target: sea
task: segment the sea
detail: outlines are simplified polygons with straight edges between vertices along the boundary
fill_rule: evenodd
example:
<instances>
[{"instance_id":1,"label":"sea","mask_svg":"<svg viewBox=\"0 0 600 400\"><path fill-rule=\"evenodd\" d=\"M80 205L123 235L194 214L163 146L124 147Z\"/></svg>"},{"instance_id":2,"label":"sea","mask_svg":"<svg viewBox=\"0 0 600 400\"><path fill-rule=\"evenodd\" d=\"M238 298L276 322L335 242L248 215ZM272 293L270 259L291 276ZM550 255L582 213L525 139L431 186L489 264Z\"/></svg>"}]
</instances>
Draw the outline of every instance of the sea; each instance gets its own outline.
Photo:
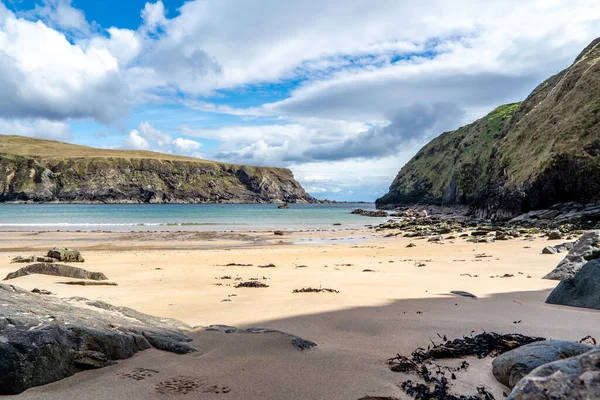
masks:
<instances>
[{"instance_id":1,"label":"sea","mask_svg":"<svg viewBox=\"0 0 600 400\"><path fill-rule=\"evenodd\" d=\"M276 204L0 204L0 231L48 231L52 230L69 231L85 230L126 231L185 230L210 230L214 231L287 229L292 230L344 228L358 228L385 222L388 218L367 217L350 213L357 208L372 210L376 209L374 203L334 203L332 204L290 204L288 209L278 209Z\"/></svg>"}]
</instances>

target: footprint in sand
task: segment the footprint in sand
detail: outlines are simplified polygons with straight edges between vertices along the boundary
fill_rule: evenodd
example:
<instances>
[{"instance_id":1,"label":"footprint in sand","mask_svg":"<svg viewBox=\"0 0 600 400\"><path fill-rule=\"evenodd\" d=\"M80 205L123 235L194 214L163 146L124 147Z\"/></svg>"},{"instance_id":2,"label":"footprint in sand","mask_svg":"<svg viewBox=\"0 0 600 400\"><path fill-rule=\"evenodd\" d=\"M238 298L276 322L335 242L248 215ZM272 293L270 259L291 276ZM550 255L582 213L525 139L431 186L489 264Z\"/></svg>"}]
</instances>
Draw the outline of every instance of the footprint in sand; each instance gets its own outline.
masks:
<instances>
[{"instance_id":1,"label":"footprint in sand","mask_svg":"<svg viewBox=\"0 0 600 400\"><path fill-rule=\"evenodd\" d=\"M160 372L159 371L150 369L141 368L137 368L132 371L133 372L128 373L124 373L118 374L118 376L124 379L129 379L139 381L139 380L143 380L147 378L150 378L156 374Z\"/></svg>"},{"instance_id":2,"label":"footprint in sand","mask_svg":"<svg viewBox=\"0 0 600 400\"><path fill-rule=\"evenodd\" d=\"M156 391L161 394L178 394L185 395L192 392L212 393L217 394L230 392L230 388L226 386L221 386L211 385L197 378L181 376L160 382L156 386Z\"/></svg>"}]
</instances>

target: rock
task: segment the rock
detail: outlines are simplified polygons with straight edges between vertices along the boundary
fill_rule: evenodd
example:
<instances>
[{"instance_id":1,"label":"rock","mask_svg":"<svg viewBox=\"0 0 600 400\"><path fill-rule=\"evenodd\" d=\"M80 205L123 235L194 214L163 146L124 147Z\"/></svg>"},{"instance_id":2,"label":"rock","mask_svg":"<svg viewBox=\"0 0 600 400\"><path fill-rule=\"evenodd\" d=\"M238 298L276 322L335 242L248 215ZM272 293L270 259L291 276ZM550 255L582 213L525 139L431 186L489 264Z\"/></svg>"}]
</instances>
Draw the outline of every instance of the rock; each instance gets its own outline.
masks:
<instances>
[{"instance_id":1,"label":"rock","mask_svg":"<svg viewBox=\"0 0 600 400\"><path fill-rule=\"evenodd\" d=\"M405 247L409 248L416 247L416 245L412 243L410 243Z\"/></svg>"},{"instance_id":2,"label":"rock","mask_svg":"<svg viewBox=\"0 0 600 400\"><path fill-rule=\"evenodd\" d=\"M562 239L562 233L558 230L552 230L548 235L548 239L551 240L558 240Z\"/></svg>"},{"instance_id":3,"label":"rock","mask_svg":"<svg viewBox=\"0 0 600 400\"><path fill-rule=\"evenodd\" d=\"M53 293L49 291L44 289L35 288L30 292L35 293L42 295L53 295Z\"/></svg>"},{"instance_id":4,"label":"rock","mask_svg":"<svg viewBox=\"0 0 600 400\"><path fill-rule=\"evenodd\" d=\"M31 387L45 384L59 380L85 369L98 368L113 364L117 360L124 359L153 346L157 348L179 353L197 351L187 343L192 340L184 334L190 327L175 320L150 316L124 307L116 307L100 301L93 301L83 298L62 299L34 294L12 285L0 284L0 300L2 311L0 318L0 395L17 394Z\"/></svg>"},{"instance_id":5,"label":"rock","mask_svg":"<svg viewBox=\"0 0 600 400\"><path fill-rule=\"evenodd\" d=\"M571 250L573 248L574 244L573 242L567 242L554 246L558 253L567 252Z\"/></svg>"},{"instance_id":6,"label":"rock","mask_svg":"<svg viewBox=\"0 0 600 400\"><path fill-rule=\"evenodd\" d=\"M49 250L47 256L63 262L84 262L84 259L79 251L75 249L59 248L54 248Z\"/></svg>"},{"instance_id":7,"label":"rock","mask_svg":"<svg viewBox=\"0 0 600 400\"><path fill-rule=\"evenodd\" d=\"M557 252L558 252L556 248L552 246L547 246L542 250L542 254L557 254Z\"/></svg>"},{"instance_id":8,"label":"rock","mask_svg":"<svg viewBox=\"0 0 600 400\"><path fill-rule=\"evenodd\" d=\"M544 340L546 341L535 342L522 346L498 356L492 363L492 371L496 379L505 386L512 388L526 375L541 365L566 358L580 355L589 351L594 348L593 346L576 342L561 340Z\"/></svg>"},{"instance_id":9,"label":"rock","mask_svg":"<svg viewBox=\"0 0 600 400\"><path fill-rule=\"evenodd\" d=\"M284 235L284 232L280 230L276 230L275 232L274 230L274 235L278 235L280 236Z\"/></svg>"},{"instance_id":10,"label":"rock","mask_svg":"<svg viewBox=\"0 0 600 400\"><path fill-rule=\"evenodd\" d=\"M441 236L435 236L430 238L429 237L428 242L440 242L444 240L445 239Z\"/></svg>"},{"instance_id":11,"label":"rock","mask_svg":"<svg viewBox=\"0 0 600 400\"><path fill-rule=\"evenodd\" d=\"M497 231L495 235L495 239L497 240L506 241L504 240L509 240L510 236L505 232L499 231Z\"/></svg>"},{"instance_id":12,"label":"rock","mask_svg":"<svg viewBox=\"0 0 600 400\"><path fill-rule=\"evenodd\" d=\"M284 204L278 206L277 208L280 209L289 209L289 205L288 203L284 203Z\"/></svg>"},{"instance_id":13,"label":"rock","mask_svg":"<svg viewBox=\"0 0 600 400\"><path fill-rule=\"evenodd\" d=\"M584 265L574 277L561 281L555 289L551 292L545 303L585 308L600 309L600 260L593 260Z\"/></svg>"},{"instance_id":14,"label":"rock","mask_svg":"<svg viewBox=\"0 0 600 400\"><path fill-rule=\"evenodd\" d=\"M554 270L547 274L543 279L563 280L573 277L582 266L589 261L600 258L600 230L593 230L585 233L582 236L573 246L573 247L561 262L557 266Z\"/></svg>"},{"instance_id":15,"label":"rock","mask_svg":"<svg viewBox=\"0 0 600 400\"><path fill-rule=\"evenodd\" d=\"M65 281L61 282L55 282L58 284L72 285L85 286L117 286L119 285L115 282L103 281Z\"/></svg>"},{"instance_id":16,"label":"rock","mask_svg":"<svg viewBox=\"0 0 600 400\"><path fill-rule=\"evenodd\" d=\"M581 355L545 364L537 368L518 382L509 396L508 400L543 400L550 399L591 400L600 398L600 349L595 349Z\"/></svg>"},{"instance_id":17,"label":"rock","mask_svg":"<svg viewBox=\"0 0 600 400\"><path fill-rule=\"evenodd\" d=\"M449 293L456 295L464 297L475 298L477 298L477 296L471 293L464 291L458 291L454 290L456 291L452 291Z\"/></svg>"},{"instance_id":18,"label":"rock","mask_svg":"<svg viewBox=\"0 0 600 400\"><path fill-rule=\"evenodd\" d=\"M33 255L28 257L18 256L12 259L10 263L35 263L37 262L52 263L58 260L57 259L50 257L41 256L35 255Z\"/></svg>"},{"instance_id":19,"label":"rock","mask_svg":"<svg viewBox=\"0 0 600 400\"><path fill-rule=\"evenodd\" d=\"M382 210L372 211L361 209L360 208L352 211L351 213L370 217L388 217L388 213L387 212Z\"/></svg>"},{"instance_id":20,"label":"rock","mask_svg":"<svg viewBox=\"0 0 600 400\"><path fill-rule=\"evenodd\" d=\"M8 280L33 274L40 274L58 276L80 279L99 280L105 280L109 279L101 272L91 272L84 269L60 264L44 263L37 263L21 268L15 272L9 273L4 280Z\"/></svg>"},{"instance_id":21,"label":"rock","mask_svg":"<svg viewBox=\"0 0 600 400\"><path fill-rule=\"evenodd\" d=\"M490 232L486 230L476 230L471 233L471 236L477 237L484 236L488 236L486 235Z\"/></svg>"},{"instance_id":22,"label":"rock","mask_svg":"<svg viewBox=\"0 0 600 400\"><path fill-rule=\"evenodd\" d=\"M207 331L216 331L225 333L229 334L233 333L240 334L278 334L283 335L291 339L291 344L299 350L308 350L313 348L317 346L317 344L313 342L288 333L277 330L270 329L266 328L249 328L243 329L225 325L210 325L210 326L203 328Z\"/></svg>"}]
</instances>

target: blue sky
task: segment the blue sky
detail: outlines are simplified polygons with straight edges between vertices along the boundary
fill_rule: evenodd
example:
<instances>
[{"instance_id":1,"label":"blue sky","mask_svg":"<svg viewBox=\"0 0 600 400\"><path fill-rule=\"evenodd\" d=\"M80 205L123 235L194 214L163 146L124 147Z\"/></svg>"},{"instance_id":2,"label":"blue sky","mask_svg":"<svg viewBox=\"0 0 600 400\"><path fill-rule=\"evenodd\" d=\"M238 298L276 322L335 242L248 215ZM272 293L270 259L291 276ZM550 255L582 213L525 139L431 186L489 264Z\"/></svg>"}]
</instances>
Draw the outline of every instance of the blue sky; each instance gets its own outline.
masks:
<instances>
[{"instance_id":1,"label":"blue sky","mask_svg":"<svg viewBox=\"0 0 600 400\"><path fill-rule=\"evenodd\" d=\"M581 49L600 33L600 3L594 0L472 2L468 0L373 1L361 0L258 0L246 3L234 0L140 1L2 0L0 10L0 134L17 134L54 139L98 147L152 150L231 162L289 167L312 196L340 200L372 200L384 194L399 169L430 139L483 115L499 104L523 99L539 82L569 65Z\"/></svg>"}]
</instances>

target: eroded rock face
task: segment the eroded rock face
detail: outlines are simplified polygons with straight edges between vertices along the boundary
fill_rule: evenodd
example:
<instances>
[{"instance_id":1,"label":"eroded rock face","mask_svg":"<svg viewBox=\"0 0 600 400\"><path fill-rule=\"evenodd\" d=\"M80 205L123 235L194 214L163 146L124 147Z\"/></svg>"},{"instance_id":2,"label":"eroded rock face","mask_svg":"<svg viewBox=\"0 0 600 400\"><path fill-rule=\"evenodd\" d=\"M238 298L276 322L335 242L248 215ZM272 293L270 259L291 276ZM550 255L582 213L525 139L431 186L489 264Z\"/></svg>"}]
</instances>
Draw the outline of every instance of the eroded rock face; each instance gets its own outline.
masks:
<instances>
[{"instance_id":1,"label":"eroded rock face","mask_svg":"<svg viewBox=\"0 0 600 400\"><path fill-rule=\"evenodd\" d=\"M81 254L79 250L74 249L62 248L54 248L49 251L48 252L47 256L63 262L83 262L85 261Z\"/></svg>"},{"instance_id":2,"label":"eroded rock face","mask_svg":"<svg viewBox=\"0 0 600 400\"><path fill-rule=\"evenodd\" d=\"M546 340L525 345L505 353L497 357L492 363L494 376L499 382L508 387L512 388L525 376L539 366L555 361L583 354L593 349L593 346L576 342L560 340Z\"/></svg>"},{"instance_id":3,"label":"eroded rock face","mask_svg":"<svg viewBox=\"0 0 600 400\"><path fill-rule=\"evenodd\" d=\"M545 400L550 399L591 400L600 398L600 349L596 349L582 355L546 364L537 368L519 382L509 396L509 400Z\"/></svg>"},{"instance_id":4,"label":"eroded rock face","mask_svg":"<svg viewBox=\"0 0 600 400\"><path fill-rule=\"evenodd\" d=\"M557 287L553 290L547 299L545 303L596 309L600 309L600 259L586 263L573 278L568 279L561 281Z\"/></svg>"},{"instance_id":5,"label":"eroded rock face","mask_svg":"<svg viewBox=\"0 0 600 400\"><path fill-rule=\"evenodd\" d=\"M593 230L585 233L582 236L573 246L565 258L560 262L556 268L545 276L544 279L561 280L572 278L581 268L585 264L589 261L600 258L600 230Z\"/></svg>"},{"instance_id":6,"label":"eroded rock face","mask_svg":"<svg viewBox=\"0 0 600 400\"><path fill-rule=\"evenodd\" d=\"M40 274L75 278L79 279L100 280L107 280L108 278L102 272L91 272L84 269L60 264L48 263L37 263L21 268L14 272L8 274L4 280L8 280L32 274Z\"/></svg>"},{"instance_id":7,"label":"eroded rock face","mask_svg":"<svg viewBox=\"0 0 600 400\"><path fill-rule=\"evenodd\" d=\"M45 384L62 379L84 369L99 368L129 357L142 350L152 347L177 353L187 353L197 351L187 342L192 341L184 334L190 327L178 321L150 316L124 307L116 307L100 301L92 301L82 298L61 299L51 296L41 296L11 285L0 284L0 395L17 394L31 387Z\"/></svg>"}]
</instances>

